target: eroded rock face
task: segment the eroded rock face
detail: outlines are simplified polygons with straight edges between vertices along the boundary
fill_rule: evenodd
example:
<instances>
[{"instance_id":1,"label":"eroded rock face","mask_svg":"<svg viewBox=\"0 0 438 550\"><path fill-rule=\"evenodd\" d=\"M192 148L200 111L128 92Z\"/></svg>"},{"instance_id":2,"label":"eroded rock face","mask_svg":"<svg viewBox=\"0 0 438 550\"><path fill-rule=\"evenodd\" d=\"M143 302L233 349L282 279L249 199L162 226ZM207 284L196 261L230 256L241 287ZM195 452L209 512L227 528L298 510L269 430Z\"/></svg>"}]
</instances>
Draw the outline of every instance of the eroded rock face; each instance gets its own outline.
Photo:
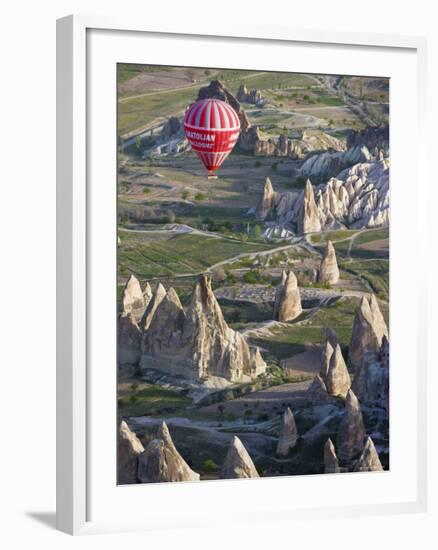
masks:
<instances>
[{"instance_id":1,"label":"eroded rock face","mask_svg":"<svg viewBox=\"0 0 438 550\"><path fill-rule=\"evenodd\" d=\"M310 180L308 178L305 188L302 202L302 206L298 214L297 227L299 234L304 234L321 231L321 226L314 194L313 186Z\"/></svg>"},{"instance_id":2,"label":"eroded rock face","mask_svg":"<svg viewBox=\"0 0 438 550\"><path fill-rule=\"evenodd\" d=\"M351 385L351 381L339 344L337 345L330 357L328 370L325 382L329 395L346 397ZM331 347L329 343L326 344Z\"/></svg>"},{"instance_id":3,"label":"eroded rock face","mask_svg":"<svg viewBox=\"0 0 438 550\"><path fill-rule=\"evenodd\" d=\"M177 450L170 435L167 425L164 421L158 431L157 438L151 441L144 452L139 456L138 463L138 478L140 482L145 483L171 482L182 481L199 481L200 475L192 470L187 464Z\"/></svg>"},{"instance_id":4,"label":"eroded rock face","mask_svg":"<svg viewBox=\"0 0 438 550\"><path fill-rule=\"evenodd\" d=\"M366 146L370 152L375 150L382 151L386 154L389 152L389 125L385 125L380 127L368 127L360 131L350 130L347 134L347 148L351 148L357 146Z\"/></svg>"},{"instance_id":5,"label":"eroded rock face","mask_svg":"<svg viewBox=\"0 0 438 550\"><path fill-rule=\"evenodd\" d=\"M276 223L278 227L291 228L300 234L316 231L334 229L345 227L354 229L361 228L384 227L389 224L389 160L382 159L358 163L338 173L327 182L314 188L306 183L306 189L302 192L290 192L274 193L274 197L270 211L265 213L265 217Z\"/></svg>"},{"instance_id":6,"label":"eroded rock face","mask_svg":"<svg viewBox=\"0 0 438 550\"><path fill-rule=\"evenodd\" d=\"M337 342L333 345L327 337L326 342L321 355L321 360L320 375L325 384L328 374L330 366L330 361L334 351L334 349L338 344Z\"/></svg>"},{"instance_id":7,"label":"eroded rock face","mask_svg":"<svg viewBox=\"0 0 438 550\"><path fill-rule=\"evenodd\" d=\"M353 471L358 472L383 471L383 468L371 437L368 437L361 455L359 459L355 465Z\"/></svg>"},{"instance_id":8,"label":"eroded rock face","mask_svg":"<svg viewBox=\"0 0 438 550\"><path fill-rule=\"evenodd\" d=\"M336 255L335 249L331 241L328 240L320 265L319 276L318 278L320 283L325 284L325 283L334 284L338 283L339 277L339 272Z\"/></svg>"},{"instance_id":9,"label":"eroded rock face","mask_svg":"<svg viewBox=\"0 0 438 550\"><path fill-rule=\"evenodd\" d=\"M289 451L295 447L297 442L298 437L298 433L294 417L292 412L289 407L288 407L284 413L281 421L279 433L279 438L276 451L277 456L282 457L286 457L289 453Z\"/></svg>"},{"instance_id":10,"label":"eroded rock face","mask_svg":"<svg viewBox=\"0 0 438 550\"><path fill-rule=\"evenodd\" d=\"M274 318L279 321L284 322L292 320L299 316L302 312L300 293L296 276L291 270L287 272L283 272L281 282L277 288L274 307Z\"/></svg>"},{"instance_id":11,"label":"eroded rock face","mask_svg":"<svg viewBox=\"0 0 438 550\"><path fill-rule=\"evenodd\" d=\"M371 295L369 302L366 297L362 298L359 309L356 314L353 325L352 335L349 347L349 363L352 369L359 369L366 353L379 353L382 343L383 336L388 337L388 330L382 314L375 296Z\"/></svg>"},{"instance_id":12,"label":"eroded rock face","mask_svg":"<svg viewBox=\"0 0 438 550\"><path fill-rule=\"evenodd\" d=\"M141 366L162 370L169 374L181 376L193 380L205 379L211 376L224 378L232 382L252 379L265 371L266 365L258 349L249 348L244 336L228 327L221 310L212 290L210 276L201 275L194 289L189 307L185 313L175 292L170 290L157 307L149 326L143 337Z\"/></svg>"},{"instance_id":13,"label":"eroded rock face","mask_svg":"<svg viewBox=\"0 0 438 550\"><path fill-rule=\"evenodd\" d=\"M345 412L338 429L336 444L338 451L338 456L340 460L349 461L356 458L362 451L364 446L365 430L362 414L359 402L351 389L350 389L347 395L345 407Z\"/></svg>"},{"instance_id":14,"label":"eroded rock face","mask_svg":"<svg viewBox=\"0 0 438 550\"><path fill-rule=\"evenodd\" d=\"M259 475L250 456L239 438L235 436L230 446L220 473L220 477L223 479L246 478L258 478Z\"/></svg>"},{"instance_id":15,"label":"eroded rock face","mask_svg":"<svg viewBox=\"0 0 438 550\"><path fill-rule=\"evenodd\" d=\"M145 348L149 352L155 354L167 353L168 350L179 346L185 319L185 314L178 296L173 288L169 288L169 290L158 305L152 318L148 329L145 335Z\"/></svg>"},{"instance_id":16,"label":"eroded rock face","mask_svg":"<svg viewBox=\"0 0 438 550\"><path fill-rule=\"evenodd\" d=\"M128 312L121 315L118 324L118 363L120 366L127 365L136 365L140 359L141 353L141 332L137 323L132 313Z\"/></svg>"},{"instance_id":17,"label":"eroded rock face","mask_svg":"<svg viewBox=\"0 0 438 550\"><path fill-rule=\"evenodd\" d=\"M334 445L329 437L324 447L324 473L339 473L340 471L339 464Z\"/></svg>"},{"instance_id":18,"label":"eroded rock face","mask_svg":"<svg viewBox=\"0 0 438 550\"><path fill-rule=\"evenodd\" d=\"M122 297L122 313L132 313L136 320L136 322L140 320L144 312L145 307L145 303L143 293L139 282L137 278L133 275L131 275L128 280L124 289Z\"/></svg>"},{"instance_id":19,"label":"eroded rock face","mask_svg":"<svg viewBox=\"0 0 438 550\"><path fill-rule=\"evenodd\" d=\"M320 375L316 375L308 389L306 393L306 400L308 404L313 405L325 404L330 400L325 383L324 382Z\"/></svg>"},{"instance_id":20,"label":"eroded rock face","mask_svg":"<svg viewBox=\"0 0 438 550\"><path fill-rule=\"evenodd\" d=\"M152 298L153 294L150 284L147 282L144 289L143 290L143 297L145 305L145 309L148 306Z\"/></svg>"},{"instance_id":21,"label":"eroded rock face","mask_svg":"<svg viewBox=\"0 0 438 550\"><path fill-rule=\"evenodd\" d=\"M157 308L166 295L166 291L163 285L159 283L156 288L145 310L140 323L141 328L146 331L149 327L151 323L153 317Z\"/></svg>"},{"instance_id":22,"label":"eroded rock face","mask_svg":"<svg viewBox=\"0 0 438 550\"><path fill-rule=\"evenodd\" d=\"M389 410L389 343L385 335L382 337L382 344L379 353L368 352L364 354L361 364L356 371L352 388L361 403L370 407L378 407L384 409L388 414Z\"/></svg>"},{"instance_id":23,"label":"eroded rock face","mask_svg":"<svg viewBox=\"0 0 438 550\"><path fill-rule=\"evenodd\" d=\"M344 169L359 163L367 162L371 159L371 155L365 146L355 146L346 151L336 152L328 152L328 151L310 156L303 164L300 170L300 175L305 177L316 178L329 178L337 175Z\"/></svg>"},{"instance_id":24,"label":"eroded rock face","mask_svg":"<svg viewBox=\"0 0 438 550\"><path fill-rule=\"evenodd\" d=\"M128 484L137 483L138 458L144 450L143 445L137 437L134 432L131 431L125 421L122 421L119 429L117 455L117 479L119 484Z\"/></svg>"},{"instance_id":25,"label":"eroded rock face","mask_svg":"<svg viewBox=\"0 0 438 550\"><path fill-rule=\"evenodd\" d=\"M271 210L274 204L275 200L275 194L272 185L271 180L267 177L264 184L263 193L258 204L255 212L257 219L265 220L267 216Z\"/></svg>"}]
</instances>

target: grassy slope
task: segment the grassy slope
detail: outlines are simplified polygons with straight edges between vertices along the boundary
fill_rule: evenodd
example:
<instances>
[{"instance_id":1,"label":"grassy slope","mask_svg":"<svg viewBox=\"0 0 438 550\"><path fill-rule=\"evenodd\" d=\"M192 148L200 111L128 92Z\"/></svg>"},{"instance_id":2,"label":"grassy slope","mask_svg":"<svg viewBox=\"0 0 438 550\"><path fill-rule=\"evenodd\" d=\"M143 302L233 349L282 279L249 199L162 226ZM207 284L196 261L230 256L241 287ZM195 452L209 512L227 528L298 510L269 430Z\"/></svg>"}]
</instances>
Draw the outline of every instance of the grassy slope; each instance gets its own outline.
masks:
<instances>
[{"instance_id":1,"label":"grassy slope","mask_svg":"<svg viewBox=\"0 0 438 550\"><path fill-rule=\"evenodd\" d=\"M266 244L241 243L241 242L227 239L206 237L201 235L177 235L171 236L164 234L159 238L151 241L145 233L134 233L120 232L121 243L118 260L121 276L127 276L131 271L137 274L142 278L148 278L187 273L200 273L214 264L242 253L253 253L269 248Z\"/></svg>"}]
</instances>

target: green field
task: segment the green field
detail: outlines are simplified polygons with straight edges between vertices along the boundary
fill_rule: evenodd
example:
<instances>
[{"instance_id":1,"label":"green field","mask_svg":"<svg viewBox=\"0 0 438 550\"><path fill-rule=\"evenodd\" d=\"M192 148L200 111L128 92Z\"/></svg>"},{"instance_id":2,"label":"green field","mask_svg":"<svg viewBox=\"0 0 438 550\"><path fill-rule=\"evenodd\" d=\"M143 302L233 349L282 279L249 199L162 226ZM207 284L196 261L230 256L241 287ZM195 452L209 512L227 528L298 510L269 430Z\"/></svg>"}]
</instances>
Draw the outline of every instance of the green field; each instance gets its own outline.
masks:
<instances>
[{"instance_id":1,"label":"green field","mask_svg":"<svg viewBox=\"0 0 438 550\"><path fill-rule=\"evenodd\" d=\"M389 300L389 259L369 259L367 260L359 260L346 263L343 267L352 273L358 275L367 281L372 291L380 298L384 300Z\"/></svg>"},{"instance_id":2,"label":"green field","mask_svg":"<svg viewBox=\"0 0 438 550\"><path fill-rule=\"evenodd\" d=\"M133 383L132 385L124 384L119 388L118 395L118 407L119 413L125 417L132 416L143 416L157 414L161 414L165 412L172 413L185 408L192 403L191 399L181 394L157 385L141 383Z\"/></svg>"},{"instance_id":3,"label":"green field","mask_svg":"<svg viewBox=\"0 0 438 550\"><path fill-rule=\"evenodd\" d=\"M187 105L195 101L199 88L202 84L195 86L183 87L178 90L164 90L143 94L139 93L131 98L124 98L118 105L118 133L123 136L147 126L159 117L167 117L181 114ZM316 85L312 77L301 74L242 71L238 70L222 70L212 69L212 77L221 80L235 95L241 83L245 83L249 89L258 89L262 91L266 89L294 86L305 86ZM128 65L120 64L118 71L120 82L125 82L143 72L145 68L150 72L151 68L134 65ZM161 67L154 67L158 71Z\"/></svg>"},{"instance_id":4,"label":"green field","mask_svg":"<svg viewBox=\"0 0 438 550\"><path fill-rule=\"evenodd\" d=\"M360 298L348 297L339 300L330 306L320 309L308 320L299 324L294 322L278 326L271 330L271 336L251 338L251 342L268 351L268 358L275 360L281 360L306 351L306 344L322 344L324 340L324 327L331 327L337 334L341 342L345 346L349 344L355 314L359 306Z\"/></svg>"},{"instance_id":5,"label":"green field","mask_svg":"<svg viewBox=\"0 0 438 550\"><path fill-rule=\"evenodd\" d=\"M155 237L152 241L148 236L148 232L128 232L120 231L121 242L118 259L120 276L127 277L132 272L145 279L157 277L171 277L172 275L189 273L193 274L202 272L214 264L242 253L254 253L270 247L264 244L243 243L235 240L187 234L183 235L172 235L155 233Z\"/></svg>"}]
</instances>

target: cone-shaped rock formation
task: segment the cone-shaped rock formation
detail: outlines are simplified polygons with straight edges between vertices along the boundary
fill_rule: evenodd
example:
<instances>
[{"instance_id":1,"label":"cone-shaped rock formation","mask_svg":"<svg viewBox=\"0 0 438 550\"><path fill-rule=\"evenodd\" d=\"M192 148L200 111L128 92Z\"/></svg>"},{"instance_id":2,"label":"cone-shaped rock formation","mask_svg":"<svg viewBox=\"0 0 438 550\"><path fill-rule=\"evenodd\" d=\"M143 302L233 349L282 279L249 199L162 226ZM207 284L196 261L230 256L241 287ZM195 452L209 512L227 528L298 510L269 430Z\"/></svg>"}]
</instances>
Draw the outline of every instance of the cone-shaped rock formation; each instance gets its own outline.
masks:
<instances>
[{"instance_id":1,"label":"cone-shaped rock formation","mask_svg":"<svg viewBox=\"0 0 438 550\"><path fill-rule=\"evenodd\" d=\"M339 272L336 255L335 249L331 241L328 240L321 262L320 266L319 275L319 282L323 284L334 284L338 282L339 278Z\"/></svg>"},{"instance_id":2,"label":"cone-shaped rock formation","mask_svg":"<svg viewBox=\"0 0 438 550\"><path fill-rule=\"evenodd\" d=\"M145 306L145 302L142 290L140 284L138 280L135 276L131 274L129 278L123 291L122 298L122 313L132 313L136 320L136 322L140 320L144 312Z\"/></svg>"},{"instance_id":3,"label":"cone-shaped rock formation","mask_svg":"<svg viewBox=\"0 0 438 550\"><path fill-rule=\"evenodd\" d=\"M340 471L339 464L334 445L329 437L324 447L324 473L339 473Z\"/></svg>"},{"instance_id":4,"label":"cone-shaped rock formation","mask_svg":"<svg viewBox=\"0 0 438 550\"><path fill-rule=\"evenodd\" d=\"M298 433L294 417L292 412L289 407L288 407L284 413L281 421L279 433L279 438L277 446L276 453L279 457L286 457L291 449L295 447L297 442L298 437Z\"/></svg>"},{"instance_id":5,"label":"cone-shaped rock formation","mask_svg":"<svg viewBox=\"0 0 438 550\"><path fill-rule=\"evenodd\" d=\"M349 363L353 369L358 369L362 362L364 356L366 352L379 353L382 342L384 336L388 337L388 330L382 314L379 307L376 297L373 294L368 302L366 297L362 298L359 309L356 314L353 325L352 335L349 347Z\"/></svg>"},{"instance_id":6,"label":"cone-shaped rock formation","mask_svg":"<svg viewBox=\"0 0 438 550\"><path fill-rule=\"evenodd\" d=\"M300 293L296 276L292 271L288 271L287 274L283 271L281 283L277 286L274 308L274 318L279 321L284 322L292 320L299 316L302 312Z\"/></svg>"},{"instance_id":7,"label":"cone-shaped rock formation","mask_svg":"<svg viewBox=\"0 0 438 550\"><path fill-rule=\"evenodd\" d=\"M163 285L159 283L156 288L146 308L142 317L140 325L143 330L148 330L149 327L156 310L165 296L166 296L166 291Z\"/></svg>"},{"instance_id":8,"label":"cone-shaped rock formation","mask_svg":"<svg viewBox=\"0 0 438 550\"><path fill-rule=\"evenodd\" d=\"M333 347L329 340L327 339L321 355L321 360L320 375L325 384L326 382L330 366L330 362L334 351L334 347L338 346L338 343Z\"/></svg>"},{"instance_id":9,"label":"cone-shaped rock formation","mask_svg":"<svg viewBox=\"0 0 438 550\"><path fill-rule=\"evenodd\" d=\"M223 465L221 471L220 476L222 479L245 478L258 478L259 475L250 456L239 438L235 436L229 448Z\"/></svg>"},{"instance_id":10,"label":"cone-shaped rock formation","mask_svg":"<svg viewBox=\"0 0 438 550\"><path fill-rule=\"evenodd\" d=\"M323 404L327 403L330 399L326 386L323 380L320 375L316 375L308 389L306 393L306 400L308 404L315 405Z\"/></svg>"},{"instance_id":11,"label":"cone-shaped rock formation","mask_svg":"<svg viewBox=\"0 0 438 550\"><path fill-rule=\"evenodd\" d=\"M194 289L188 309L185 313L173 288L162 298L144 335L141 363L143 367L153 368L193 380L205 379L210 376L220 377L232 382L254 378L265 371L266 365L258 349L251 350L242 334L229 328L224 318L220 307L212 290L210 276L201 275Z\"/></svg>"},{"instance_id":12,"label":"cone-shaped rock formation","mask_svg":"<svg viewBox=\"0 0 438 550\"><path fill-rule=\"evenodd\" d=\"M321 231L321 225L319 217L318 210L315 200L314 190L311 181L307 179L305 188L303 194L303 199L302 206L299 213L297 223L298 234L304 234Z\"/></svg>"},{"instance_id":13,"label":"cone-shaped rock formation","mask_svg":"<svg viewBox=\"0 0 438 550\"><path fill-rule=\"evenodd\" d=\"M379 354L371 353L367 352L362 359L361 365L356 371L352 388L361 403L371 407L378 407L388 411L389 407L389 343L385 335L383 336L382 343Z\"/></svg>"},{"instance_id":14,"label":"cone-shaped rock formation","mask_svg":"<svg viewBox=\"0 0 438 550\"><path fill-rule=\"evenodd\" d=\"M134 432L131 431L125 421L122 421L119 429L117 455L117 478L119 484L128 484L137 482L138 457L144 450L143 445L137 437Z\"/></svg>"},{"instance_id":15,"label":"cone-shaped rock formation","mask_svg":"<svg viewBox=\"0 0 438 550\"><path fill-rule=\"evenodd\" d=\"M267 177L263 188L263 192L255 211L256 218L260 220L265 220L271 210L274 206L275 200L275 193L270 179Z\"/></svg>"},{"instance_id":16,"label":"cone-shaped rock formation","mask_svg":"<svg viewBox=\"0 0 438 550\"><path fill-rule=\"evenodd\" d=\"M365 444L362 454L357 462L354 467L354 471L357 472L383 471L383 468L371 437L368 437Z\"/></svg>"},{"instance_id":17,"label":"cone-shaped rock formation","mask_svg":"<svg viewBox=\"0 0 438 550\"><path fill-rule=\"evenodd\" d=\"M364 446L365 430L362 414L359 402L351 389L347 395L344 415L340 423L337 435L336 444L339 459L345 461L350 461L358 456L362 451Z\"/></svg>"},{"instance_id":18,"label":"cone-shaped rock formation","mask_svg":"<svg viewBox=\"0 0 438 550\"><path fill-rule=\"evenodd\" d=\"M141 332L132 313L128 312L121 315L118 324L118 365L136 365L140 359L141 353Z\"/></svg>"},{"instance_id":19,"label":"cone-shaped rock formation","mask_svg":"<svg viewBox=\"0 0 438 550\"><path fill-rule=\"evenodd\" d=\"M338 343L330 358L329 366L326 378L326 385L329 395L346 397L347 394L351 386L351 380L339 345ZM327 346L331 346L328 342Z\"/></svg>"},{"instance_id":20,"label":"cone-shaped rock formation","mask_svg":"<svg viewBox=\"0 0 438 550\"><path fill-rule=\"evenodd\" d=\"M140 455L138 465L138 477L141 483L173 482L178 481L198 481L201 477L189 467L177 450L170 435L167 425L163 422L158 431L157 438L151 441L144 452Z\"/></svg>"}]
</instances>

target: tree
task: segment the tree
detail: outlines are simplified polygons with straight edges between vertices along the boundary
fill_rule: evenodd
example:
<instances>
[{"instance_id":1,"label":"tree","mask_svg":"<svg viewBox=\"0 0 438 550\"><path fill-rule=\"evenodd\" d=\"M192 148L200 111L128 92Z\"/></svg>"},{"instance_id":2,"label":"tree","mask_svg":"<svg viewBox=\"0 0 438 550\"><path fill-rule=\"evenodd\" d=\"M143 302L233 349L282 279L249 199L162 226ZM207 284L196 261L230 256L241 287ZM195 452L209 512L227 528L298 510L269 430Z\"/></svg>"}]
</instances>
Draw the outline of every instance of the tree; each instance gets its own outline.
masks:
<instances>
[{"instance_id":1,"label":"tree","mask_svg":"<svg viewBox=\"0 0 438 550\"><path fill-rule=\"evenodd\" d=\"M254 228L254 237L256 237L256 238L260 237L262 230L260 225L255 225Z\"/></svg>"}]
</instances>

